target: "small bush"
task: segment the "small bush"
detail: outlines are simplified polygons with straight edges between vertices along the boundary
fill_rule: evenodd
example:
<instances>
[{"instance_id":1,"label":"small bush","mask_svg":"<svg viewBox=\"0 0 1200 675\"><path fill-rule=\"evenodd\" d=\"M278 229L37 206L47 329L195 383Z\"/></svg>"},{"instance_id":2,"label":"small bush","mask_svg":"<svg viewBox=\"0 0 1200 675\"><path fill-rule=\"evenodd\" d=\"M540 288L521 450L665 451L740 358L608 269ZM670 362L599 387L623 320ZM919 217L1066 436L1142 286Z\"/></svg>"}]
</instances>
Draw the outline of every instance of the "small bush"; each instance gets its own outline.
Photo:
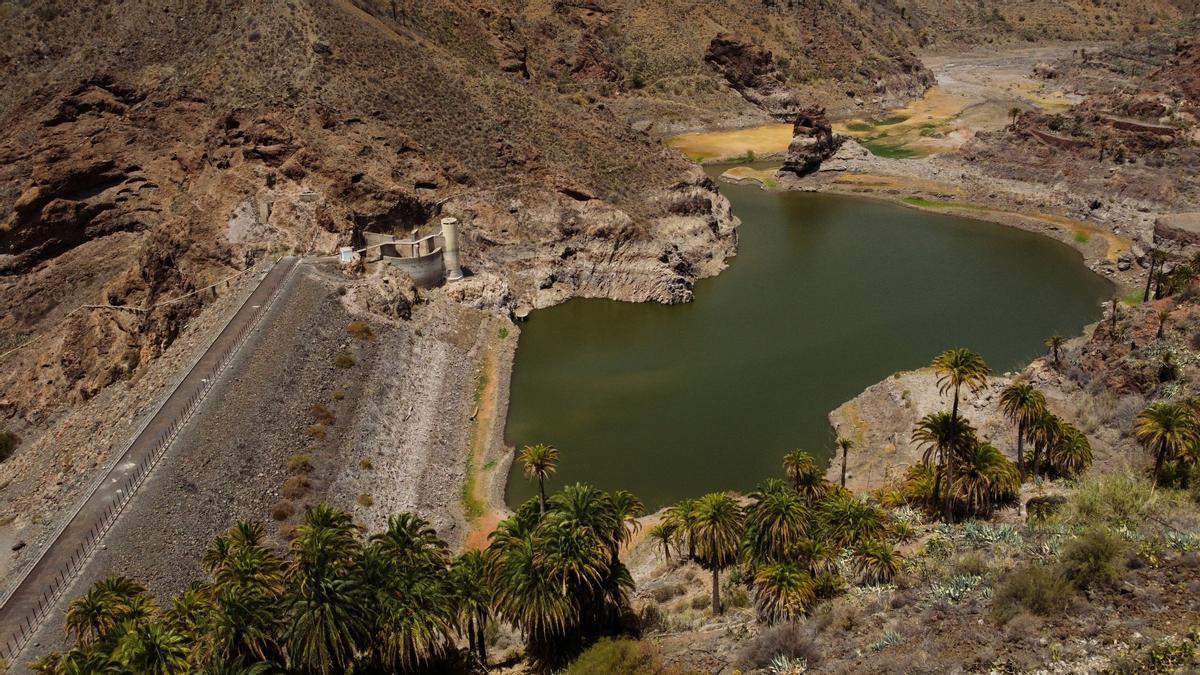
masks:
<instances>
[{"instance_id":1,"label":"small bush","mask_svg":"<svg viewBox=\"0 0 1200 675\"><path fill-rule=\"evenodd\" d=\"M359 321L353 321L347 325L347 331L349 335L356 339L365 340L372 338L373 334L372 330L367 322Z\"/></svg>"},{"instance_id":2,"label":"small bush","mask_svg":"<svg viewBox=\"0 0 1200 675\"><path fill-rule=\"evenodd\" d=\"M955 560L954 567L954 574L959 575L981 577L987 573L988 569L988 565L981 554L977 551L970 551L960 556Z\"/></svg>"},{"instance_id":3,"label":"small bush","mask_svg":"<svg viewBox=\"0 0 1200 675\"><path fill-rule=\"evenodd\" d=\"M1060 569L1054 566L1032 565L1012 570L996 588L994 592L993 615L997 622L1003 624L1024 609L1033 614L1046 616L1065 610L1071 603L1074 597L1075 590Z\"/></svg>"},{"instance_id":4,"label":"small bush","mask_svg":"<svg viewBox=\"0 0 1200 675\"><path fill-rule=\"evenodd\" d=\"M1154 496L1149 479L1132 473L1111 473L1083 480L1069 500L1064 514L1068 522L1084 525L1102 524L1137 528L1145 519L1145 515L1153 510Z\"/></svg>"},{"instance_id":5,"label":"small bush","mask_svg":"<svg viewBox=\"0 0 1200 675\"><path fill-rule=\"evenodd\" d=\"M778 625L763 631L743 648L739 660L742 667L746 669L763 669L769 667L773 660L781 656L790 659L803 659L811 669L819 664L819 656L812 638L796 624L787 623Z\"/></svg>"},{"instance_id":6,"label":"small bush","mask_svg":"<svg viewBox=\"0 0 1200 675\"><path fill-rule=\"evenodd\" d=\"M290 499L295 499L303 496L310 489L310 484L306 477L302 475L297 475L288 478L284 483L281 489L283 496Z\"/></svg>"},{"instance_id":7,"label":"small bush","mask_svg":"<svg viewBox=\"0 0 1200 675\"><path fill-rule=\"evenodd\" d=\"M652 598L659 603L663 603L685 594L686 590L685 587L679 584L667 584L654 589L650 593Z\"/></svg>"},{"instance_id":8,"label":"small bush","mask_svg":"<svg viewBox=\"0 0 1200 675\"><path fill-rule=\"evenodd\" d=\"M1061 562L1064 574L1076 587L1082 590L1113 586L1121 578L1117 563L1119 559L1123 558L1127 550L1127 544L1121 537L1107 528L1096 527L1088 530L1065 546L1061 558Z\"/></svg>"},{"instance_id":9,"label":"small bush","mask_svg":"<svg viewBox=\"0 0 1200 675\"><path fill-rule=\"evenodd\" d=\"M342 389L338 389L333 392L332 396L334 400L340 401L345 398L345 393Z\"/></svg>"},{"instance_id":10,"label":"small bush","mask_svg":"<svg viewBox=\"0 0 1200 675\"><path fill-rule=\"evenodd\" d=\"M360 463L360 467L365 470L370 470L374 468L372 461L368 458L363 458Z\"/></svg>"},{"instance_id":11,"label":"small bush","mask_svg":"<svg viewBox=\"0 0 1200 675\"><path fill-rule=\"evenodd\" d=\"M306 428L305 432L307 436L314 439L321 440L326 437L326 430L325 425L318 423L310 425Z\"/></svg>"},{"instance_id":12,"label":"small bush","mask_svg":"<svg viewBox=\"0 0 1200 675\"><path fill-rule=\"evenodd\" d=\"M747 589L741 585L728 584L721 589L722 593L722 603L725 608L745 608L750 606L750 598Z\"/></svg>"},{"instance_id":13,"label":"small bush","mask_svg":"<svg viewBox=\"0 0 1200 675\"><path fill-rule=\"evenodd\" d=\"M5 430L0 432L0 462L8 459L16 450L20 443L20 438L13 432Z\"/></svg>"},{"instance_id":14,"label":"small bush","mask_svg":"<svg viewBox=\"0 0 1200 675\"><path fill-rule=\"evenodd\" d=\"M305 474L311 471L312 467L309 455L301 453L290 456L288 462L287 469L290 474Z\"/></svg>"},{"instance_id":15,"label":"small bush","mask_svg":"<svg viewBox=\"0 0 1200 675\"><path fill-rule=\"evenodd\" d=\"M314 422L328 426L334 424L336 420L336 413L323 404L318 403L311 406L309 413Z\"/></svg>"},{"instance_id":16,"label":"small bush","mask_svg":"<svg viewBox=\"0 0 1200 675\"><path fill-rule=\"evenodd\" d=\"M335 357L334 364L337 368L347 369L353 367L356 363L356 361L352 355L347 352L342 352Z\"/></svg>"},{"instance_id":17,"label":"small bush","mask_svg":"<svg viewBox=\"0 0 1200 675\"><path fill-rule=\"evenodd\" d=\"M283 521L293 515L294 511L294 506L289 500L280 500L273 505L270 511L272 519L279 521Z\"/></svg>"},{"instance_id":18,"label":"small bush","mask_svg":"<svg viewBox=\"0 0 1200 675\"><path fill-rule=\"evenodd\" d=\"M363 507L369 507L373 505L373 498L368 494L359 494L356 500L359 505Z\"/></svg>"},{"instance_id":19,"label":"small bush","mask_svg":"<svg viewBox=\"0 0 1200 675\"><path fill-rule=\"evenodd\" d=\"M695 610L699 610L707 608L711 605L711 598L709 593L702 593L690 599L690 607Z\"/></svg>"},{"instance_id":20,"label":"small bush","mask_svg":"<svg viewBox=\"0 0 1200 675\"><path fill-rule=\"evenodd\" d=\"M657 647L651 643L624 638L604 638L587 650L573 663L566 670L566 675L612 675L617 673L632 675L685 675L683 671L663 665Z\"/></svg>"},{"instance_id":21,"label":"small bush","mask_svg":"<svg viewBox=\"0 0 1200 675\"><path fill-rule=\"evenodd\" d=\"M657 604L651 603L646 603L642 608L638 616L638 625L641 631L645 633L660 631L666 629L668 625L664 612Z\"/></svg>"}]
</instances>

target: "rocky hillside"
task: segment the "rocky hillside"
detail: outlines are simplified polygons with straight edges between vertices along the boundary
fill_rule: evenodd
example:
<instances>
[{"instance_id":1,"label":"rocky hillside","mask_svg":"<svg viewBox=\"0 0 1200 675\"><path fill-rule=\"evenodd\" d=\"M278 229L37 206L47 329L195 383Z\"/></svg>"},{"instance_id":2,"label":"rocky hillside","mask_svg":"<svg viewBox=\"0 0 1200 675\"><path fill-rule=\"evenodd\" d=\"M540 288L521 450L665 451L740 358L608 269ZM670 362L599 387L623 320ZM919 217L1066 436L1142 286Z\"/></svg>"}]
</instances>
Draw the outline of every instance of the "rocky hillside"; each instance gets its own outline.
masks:
<instances>
[{"instance_id":1,"label":"rocky hillside","mask_svg":"<svg viewBox=\"0 0 1200 675\"><path fill-rule=\"evenodd\" d=\"M1155 40L1120 46L1095 54L1082 54L1047 71L1047 77L1064 79L1068 84L1082 83L1086 92L1102 81L1105 86L1064 112L1024 112L1009 129L979 134L961 153L963 158L999 176L1049 184L1067 184L1078 194L1093 199L1093 211L1108 202L1122 200L1157 211L1193 211L1200 207L1200 185L1195 174L1200 165L1200 107L1200 43L1194 40L1195 21L1186 36L1165 40ZM1141 55L1136 67L1129 67L1132 54Z\"/></svg>"},{"instance_id":2,"label":"rocky hillside","mask_svg":"<svg viewBox=\"0 0 1200 675\"><path fill-rule=\"evenodd\" d=\"M890 4L900 13L922 47L937 48L1005 43L1060 41L1127 41L1137 36L1156 33L1185 16L1195 14L1200 5L1196 0L1065 0L1058 2L1019 0L981 0L972 2L937 0L893 0Z\"/></svg>"},{"instance_id":3,"label":"rocky hillside","mask_svg":"<svg viewBox=\"0 0 1200 675\"><path fill-rule=\"evenodd\" d=\"M472 289L504 309L521 302L534 306L581 294L670 302L688 300L693 279L717 272L735 247L728 207L698 170L630 123L659 117L664 110L683 125L703 124L702 111L717 117L784 115L809 97L834 96L852 106L863 95L909 97L930 84L894 11L842 0L801 7L751 0L714 4L695 0L572 2L312 0L166 0L154 3L0 3L0 29L10 39L0 67L5 83L0 99L0 353L35 337L37 345L5 357L0 415L31 425L139 370L172 342L205 301L204 294L153 312L70 311L85 303L144 308L209 285L267 256L288 252L330 252L366 227L411 231L451 212L466 221L467 265L481 275Z\"/></svg>"}]
</instances>

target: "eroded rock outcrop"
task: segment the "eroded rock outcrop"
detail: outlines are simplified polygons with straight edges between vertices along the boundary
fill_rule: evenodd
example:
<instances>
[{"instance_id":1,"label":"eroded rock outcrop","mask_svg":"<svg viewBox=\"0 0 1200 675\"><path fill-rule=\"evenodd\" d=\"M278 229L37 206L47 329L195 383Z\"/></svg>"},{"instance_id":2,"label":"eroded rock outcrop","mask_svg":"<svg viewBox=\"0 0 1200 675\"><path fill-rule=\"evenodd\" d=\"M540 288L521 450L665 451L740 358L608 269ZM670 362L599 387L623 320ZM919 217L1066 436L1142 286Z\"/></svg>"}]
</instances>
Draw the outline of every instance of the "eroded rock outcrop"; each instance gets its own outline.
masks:
<instances>
[{"instance_id":1,"label":"eroded rock outcrop","mask_svg":"<svg viewBox=\"0 0 1200 675\"><path fill-rule=\"evenodd\" d=\"M811 107L799 112L794 122L793 139L789 146L787 157L780 170L800 176L805 176L818 170L823 162L835 154L843 142L843 137L834 133L822 107Z\"/></svg>"}]
</instances>

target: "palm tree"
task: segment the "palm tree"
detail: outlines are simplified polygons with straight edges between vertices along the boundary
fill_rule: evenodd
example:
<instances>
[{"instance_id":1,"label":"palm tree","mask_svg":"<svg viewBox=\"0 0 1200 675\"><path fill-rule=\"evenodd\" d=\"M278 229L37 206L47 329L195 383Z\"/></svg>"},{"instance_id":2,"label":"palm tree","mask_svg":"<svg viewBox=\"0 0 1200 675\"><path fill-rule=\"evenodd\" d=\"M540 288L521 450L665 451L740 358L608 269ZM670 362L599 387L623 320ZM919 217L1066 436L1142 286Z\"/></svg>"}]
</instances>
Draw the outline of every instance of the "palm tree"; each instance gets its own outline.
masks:
<instances>
[{"instance_id":1,"label":"palm tree","mask_svg":"<svg viewBox=\"0 0 1200 675\"><path fill-rule=\"evenodd\" d=\"M1165 334L1165 325L1171 314L1170 310L1165 309L1158 312L1157 316L1159 323L1156 335L1156 339L1162 339Z\"/></svg>"},{"instance_id":2,"label":"palm tree","mask_svg":"<svg viewBox=\"0 0 1200 675\"><path fill-rule=\"evenodd\" d=\"M809 504L815 503L824 497L829 492L829 485L810 454L798 449L790 452L784 456L783 463L785 474L798 494Z\"/></svg>"},{"instance_id":3,"label":"palm tree","mask_svg":"<svg viewBox=\"0 0 1200 675\"><path fill-rule=\"evenodd\" d=\"M1010 503L1018 498L1020 487L1017 470L1013 463L990 443L983 442L976 444L964 455L954 482L955 495L962 503L966 511L974 515L988 517L998 505Z\"/></svg>"},{"instance_id":4,"label":"palm tree","mask_svg":"<svg viewBox=\"0 0 1200 675\"><path fill-rule=\"evenodd\" d=\"M889 583L900 570L900 556L891 546L881 540L870 539L861 543L855 550L853 561L854 569L864 584L869 585L877 585Z\"/></svg>"},{"instance_id":5,"label":"palm tree","mask_svg":"<svg viewBox=\"0 0 1200 675\"><path fill-rule=\"evenodd\" d=\"M887 515L881 510L847 492L840 492L823 501L815 516L819 538L834 546L845 548L854 547L866 540L881 539L886 533Z\"/></svg>"},{"instance_id":6,"label":"palm tree","mask_svg":"<svg viewBox=\"0 0 1200 675\"><path fill-rule=\"evenodd\" d=\"M545 513L547 500L545 495L544 482L556 472L557 464L559 457L559 451L552 446L545 444L536 444L523 448L519 458L524 466L524 477L530 480L537 478L539 489L539 499L542 512Z\"/></svg>"},{"instance_id":7,"label":"palm tree","mask_svg":"<svg viewBox=\"0 0 1200 675\"><path fill-rule=\"evenodd\" d=\"M349 515L327 504L319 504L306 510L304 520L291 544L290 592L286 600L288 628L283 638L292 664L306 671L325 675L347 669L357 652L367 643L378 608L368 616L367 608L375 606L361 574L373 568L358 561L363 549ZM261 658L263 637L251 635L240 639L249 645L249 652ZM235 605L251 601L247 609L256 612L262 609L253 604L253 598L230 597L222 601ZM382 566L382 545L374 544L376 565Z\"/></svg>"},{"instance_id":8,"label":"palm tree","mask_svg":"<svg viewBox=\"0 0 1200 675\"><path fill-rule=\"evenodd\" d=\"M957 420L961 386L965 385L969 391L976 393L987 385L990 369L980 355L968 349L958 348L945 351L933 360L932 365L938 376L937 381L940 393L944 395L953 390L953 404L951 414L952 419ZM954 452L945 454L947 482L948 486L954 475ZM952 521L952 496L948 490L944 497L944 519L948 522Z\"/></svg>"},{"instance_id":9,"label":"palm tree","mask_svg":"<svg viewBox=\"0 0 1200 675\"><path fill-rule=\"evenodd\" d=\"M1032 474L1035 482L1040 475L1047 473L1041 461L1044 452L1048 456L1051 449L1060 442L1063 432L1063 422L1058 416L1045 409L1041 415L1031 422L1027 428L1027 433L1034 446L1034 453L1032 463Z\"/></svg>"},{"instance_id":10,"label":"palm tree","mask_svg":"<svg viewBox=\"0 0 1200 675\"><path fill-rule=\"evenodd\" d=\"M941 411L927 414L919 421L912 434L912 440L925 449L922 460L923 465L936 465L931 507L936 510L938 501L942 501L943 517L947 523L952 521L953 477L953 457L967 451L975 442L975 430L966 420L956 417L952 414ZM941 488L945 482L944 494Z\"/></svg>"},{"instance_id":11,"label":"palm tree","mask_svg":"<svg viewBox=\"0 0 1200 675\"><path fill-rule=\"evenodd\" d=\"M1058 442L1050 451L1049 460L1056 474L1067 477L1077 477L1091 465L1093 459L1093 455L1090 443L1085 435L1078 429L1071 425L1063 422L1063 431Z\"/></svg>"},{"instance_id":12,"label":"palm tree","mask_svg":"<svg viewBox=\"0 0 1200 675\"><path fill-rule=\"evenodd\" d=\"M158 622L150 622L130 626L122 636L112 655L131 672L149 675L171 675L188 672L188 648L182 636L168 627Z\"/></svg>"},{"instance_id":13,"label":"palm tree","mask_svg":"<svg viewBox=\"0 0 1200 675\"><path fill-rule=\"evenodd\" d=\"M736 500L726 493L709 493L699 499L696 505L694 527L698 561L712 572L712 605L714 614L722 614L719 591L719 575L721 571L735 562L744 528L744 517L741 509Z\"/></svg>"},{"instance_id":14,"label":"palm tree","mask_svg":"<svg viewBox=\"0 0 1200 675\"><path fill-rule=\"evenodd\" d=\"M663 553L664 562L671 562L670 544L676 537L675 526L665 520L651 528L648 532L648 536L660 546Z\"/></svg>"},{"instance_id":15,"label":"palm tree","mask_svg":"<svg viewBox=\"0 0 1200 675\"><path fill-rule=\"evenodd\" d=\"M852 439L844 437L838 437L835 442L835 447L841 451L842 459L840 486L844 489L846 484L847 456L848 450L856 446Z\"/></svg>"},{"instance_id":16,"label":"palm tree","mask_svg":"<svg viewBox=\"0 0 1200 675\"><path fill-rule=\"evenodd\" d=\"M467 551L454 560L450 570L450 585L457 610L460 632L464 628L469 650L486 669L487 662L485 632L491 613L491 599L486 577L486 568L483 555L480 551Z\"/></svg>"},{"instance_id":17,"label":"palm tree","mask_svg":"<svg viewBox=\"0 0 1200 675\"><path fill-rule=\"evenodd\" d=\"M804 615L816 600L815 590L812 575L795 562L775 562L761 567L754 576L753 583L756 609L760 618L769 623L794 620Z\"/></svg>"},{"instance_id":18,"label":"palm tree","mask_svg":"<svg viewBox=\"0 0 1200 675\"><path fill-rule=\"evenodd\" d=\"M1139 413L1136 419L1135 434L1139 441L1154 454L1155 461L1152 485L1157 486L1159 482L1163 463L1169 457L1174 457L1190 444L1197 443L1197 430L1195 421L1185 406L1170 402L1159 401L1150 405Z\"/></svg>"},{"instance_id":19,"label":"palm tree","mask_svg":"<svg viewBox=\"0 0 1200 675\"><path fill-rule=\"evenodd\" d=\"M385 531L372 536L366 553L372 560L367 586L374 591L373 603L378 612L371 641L379 662L388 670L410 670L424 667L444 653L455 630L456 608L448 577L450 558L447 547L425 520L411 513L403 513L390 517Z\"/></svg>"},{"instance_id":20,"label":"palm tree","mask_svg":"<svg viewBox=\"0 0 1200 675\"><path fill-rule=\"evenodd\" d=\"M511 517L501 522L497 529L501 534L495 538L485 554L488 564L488 577L494 605L499 616L525 633L533 658L539 658L556 644L578 622L578 609L571 597L563 593L557 579L552 578L538 558L533 532L522 533L522 525Z\"/></svg>"},{"instance_id":21,"label":"palm tree","mask_svg":"<svg viewBox=\"0 0 1200 675\"><path fill-rule=\"evenodd\" d=\"M805 536L808 526L808 512L799 495L786 487L782 489L772 489L768 487L751 494L751 504L746 512L746 530L743 542L747 557L752 565L762 564L772 560L781 560L787 557L786 552Z\"/></svg>"},{"instance_id":22,"label":"palm tree","mask_svg":"<svg viewBox=\"0 0 1200 675\"><path fill-rule=\"evenodd\" d=\"M1025 484L1024 444L1026 430L1030 424L1045 412L1045 396L1029 382L1013 382L1001 391L999 399L1002 411L1009 421L1017 426L1017 466L1020 484Z\"/></svg>"},{"instance_id":23,"label":"palm tree","mask_svg":"<svg viewBox=\"0 0 1200 675\"><path fill-rule=\"evenodd\" d=\"M1052 353L1055 366L1057 367L1061 365L1060 358L1060 349L1066 343L1066 338L1060 335L1053 335L1045 341L1045 345Z\"/></svg>"},{"instance_id":24,"label":"palm tree","mask_svg":"<svg viewBox=\"0 0 1200 675\"><path fill-rule=\"evenodd\" d=\"M611 494L611 502L616 521L616 526L609 537L612 562L617 561L619 547L630 542L640 529L641 525L638 519L645 514L645 508L641 500L628 491L618 490Z\"/></svg>"},{"instance_id":25,"label":"palm tree","mask_svg":"<svg viewBox=\"0 0 1200 675\"><path fill-rule=\"evenodd\" d=\"M1143 296L1143 302L1148 301L1150 296L1150 288L1156 274L1155 270L1166 261L1166 256L1165 252L1159 249L1152 249L1148 254L1149 265L1145 288Z\"/></svg>"},{"instance_id":26,"label":"palm tree","mask_svg":"<svg viewBox=\"0 0 1200 675\"><path fill-rule=\"evenodd\" d=\"M97 584L69 605L65 615L65 627L68 634L73 635L80 644L87 645L103 637L119 624L123 616L129 610L125 600Z\"/></svg>"},{"instance_id":27,"label":"palm tree","mask_svg":"<svg viewBox=\"0 0 1200 675\"><path fill-rule=\"evenodd\" d=\"M688 498L681 501L667 509L665 515L665 522L680 540L686 540L689 559L694 559L696 555L696 550L694 529L696 500Z\"/></svg>"}]
</instances>

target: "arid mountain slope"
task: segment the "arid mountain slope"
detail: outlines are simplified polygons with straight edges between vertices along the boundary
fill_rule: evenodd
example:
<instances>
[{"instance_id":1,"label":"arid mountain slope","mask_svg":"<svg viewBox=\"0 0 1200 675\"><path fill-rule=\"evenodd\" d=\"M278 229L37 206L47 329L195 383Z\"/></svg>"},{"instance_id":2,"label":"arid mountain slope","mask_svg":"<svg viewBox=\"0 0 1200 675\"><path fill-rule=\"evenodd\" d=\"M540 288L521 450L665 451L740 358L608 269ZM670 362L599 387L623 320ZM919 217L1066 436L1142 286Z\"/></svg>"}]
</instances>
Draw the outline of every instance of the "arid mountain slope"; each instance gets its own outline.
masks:
<instances>
[{"instance_id":1,"label":"arid mountain slope","mask_svg":"<svg viewBox=\"0 0 1200 675\"><path fill-rule=\"evenodd\" d=\"M540 305L577 294L672 301L687 300L693 279L716 272L735 246L726 207L702 173L629 123L672 105L680 121L710 107L722 116L782 114L811 96L912 95L930 83L929 75L909 50L897 13L842 0L793 7L753 0L714 4L692 0L575 2L216 0L163 2L5 3L0 24L9 46L0 62L6 85L0 95L0 346L7 348L37 336L39 345L6 358L0 411L29 425L123 377L160 353L204 301L203 295L147 314L105 310L65 315L83 303L144 307L209 285L261 257L286 251L329 252L365 227L410 231L451 212L467 221L467 265L501 280L485 282L491 296Z\"/></svg>"}]
</instances>

